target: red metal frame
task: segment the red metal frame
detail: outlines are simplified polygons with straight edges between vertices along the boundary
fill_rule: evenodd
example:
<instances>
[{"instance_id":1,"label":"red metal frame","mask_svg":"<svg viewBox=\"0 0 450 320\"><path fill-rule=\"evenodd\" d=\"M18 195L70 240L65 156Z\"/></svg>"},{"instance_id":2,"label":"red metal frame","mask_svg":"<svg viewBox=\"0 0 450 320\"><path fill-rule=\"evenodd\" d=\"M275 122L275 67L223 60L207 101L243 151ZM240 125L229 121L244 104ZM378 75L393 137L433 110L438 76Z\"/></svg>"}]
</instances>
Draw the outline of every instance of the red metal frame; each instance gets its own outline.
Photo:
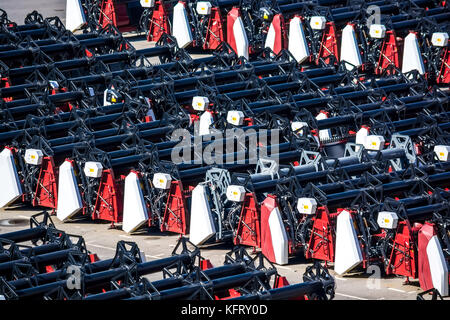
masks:
<instances>
[{"instance_id":1,"label":"red metal frame","mask_svg":"<svg viewBox=\"0 0 450 320\"><path fill-rule=\"evenodd\" d=\"M220 13L220 9L217 7L212 7L211 12L208 23L207 31L205 37L205 41L203 45L203 50L216 50L225 39L224 36L224 30L223 21Z\"/></svg>"},{"instance_id":2,"label":"red metal frame","mask_svg":"<svg viewBox=\"0 0 450 320\"><path fill-rule=\"evenodd\" d=\"M39 175L34 198L32 200L32 206L41 206L50 208L55 209L57 208L57 189L58 169L54 163L53 157L44 157L42 161L41 168Z\"/></svg>"},{"instance_id":3,"label":"red metal frame","mask_svg":"<svg viewBox=\"0 0 450 320\"><path fill-rule=\"evenodd\" d=\"M379 58L377 64L375 68L375 74L379 75L386 71L390 75L396 72L389 66L394 66L398 69L400 67L399 56L399 48L396 40L396 36L394 30L386 31L385 38L382 45Z\"/></svg>"},{"instance_id":4,"label":"red metal frame","mask_svg":"<svg viewBox=\"0 0 450 320\"><path fill-rule=\"evenodd\" d=\"M170 189L168 192L168 197L164 214L163 221L160 222L160 231L168 231L176 233L186 235L188 228L188 209L186 204L186 200L189 196L189 192L184 191L181 181L172 181Z\"/></svg>"},{"instance_id":5,"label":"red metal frame","mask_svg":"<svg viewBox=\"0 0 450 320\"><path fill-rule=\"evenodd\" d=\"M152 17L149 24L149 30L147 36L147 41L158 41L164 33L170 34L169 16L168 15L167 9L162 2L158 0L159 1L155 1L155 5L154 5Z\"/></svg>"},{"instance_id":6,"label":"red metal frame","mask_svg":"<svg viewBox=\"0 0 450 320\"><path fill-rule=\"evenodd\" d=\"M108 221L115 223L122 222L122 211L123 205L122 188L120 188L119 184L123 184L121 180L115 180L113 169L104 169L101 176L96 200L92 214L92 220L98 219Z\"/></svg>"},{"instance_id":7,"label":"red metal frame","mask_svg":"<svg viewBox=\"0 0 450 320\"><path fill-rule=\"evenodd\" d=\"M338 45L338 37L336 29L334 22L327 22L325 28L323 32L322 39L319 50L319 54L318 57L324 59L325 63L329 64L331 60L330 56L334 55L336 58L335 64L337 64L339 60ZM316 62L317 64L319 59L318 58Z\"/></svg>"},{"instance_id":8,"label":"red metal frame","mask_svg":"<svg viewBox=\"0 0 450 320\"><path fill-rule=\"evenodd\" d=\"M246 245L256 247L261 247L261 241L259 207L256 197L255 193L246 193L244 201L242 207L239 221L234 240L234 245Z\"/></svg>"}]
</instances>

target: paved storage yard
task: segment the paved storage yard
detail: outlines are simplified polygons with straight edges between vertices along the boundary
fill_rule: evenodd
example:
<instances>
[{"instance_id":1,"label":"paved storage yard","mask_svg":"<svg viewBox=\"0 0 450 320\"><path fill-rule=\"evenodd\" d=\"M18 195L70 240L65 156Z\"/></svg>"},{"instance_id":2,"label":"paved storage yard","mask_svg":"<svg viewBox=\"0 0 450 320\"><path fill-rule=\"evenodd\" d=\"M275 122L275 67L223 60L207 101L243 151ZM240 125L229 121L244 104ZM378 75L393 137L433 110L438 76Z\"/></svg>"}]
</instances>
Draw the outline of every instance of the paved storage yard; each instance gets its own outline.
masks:
<instances>
[{"instance_id":1,"label":"paved storage yard","mask_svg":"<svg viewBox=\"0 0 450 320\"><path fill-rule=\"evenodd\" d=\"M109 229L109 223L101 223L88 220L68 223L61 223L57 218L52 217L56 227L70 234L80 235L84 237L88 250L96 254L102 259L113 258L117 241L122 240L136 242L141 250L145 253L147 261L169 256L177 242L179 235L163 233L158 230L150 230L131 236L119 229ZM331 268L330 273L335 276L337 287L335 300L356 299L360 300L375 299L388 299L407 300L416 299L417 293L421 291L417 283L412 282L411 285L403 285L405 278L393 277L384 277L377 281L377 276L363 273L354 273L343 277L335 275ZM0 234L28 228L28 218L40 211L32 207L17 206L6 210L0 210ZM302 282L302 276L305 269L311 263L299 257L290 259L289 266L277 266L279 273L285 276L292 283ZM213 265L222 265L224 256L231 248L231 244L218 244L201 247L201 253L203 257L210 259Z\"/></svg>"},{"instance_id":2,"label":"paved storage yard","mask_svg":"<svg viewBox=\"0 0 450 320\"><path fill-rule=\"evenodd\" d=\"M102 223L90 221L82 221L62 224L55 216L52 220L58 228L70 234L83 235L89 250L97 254L102 259L111 258L114 254L117 241L123 240L136 242L145 254L147 260L151 260L169 256L178 239L178 235L163 233L156 230L148 230L136 235L128 235L119 229L109 230L109 223ZM378 278L376 274L372 276L361 272L342 277L335 277L337 286L335 299L341 300L346 299L356 299L360 300L375 299L387 299L409 300L416 299L416 294L421 291L416 281L408 285L403 284L405 278L395 277L388 277ZM22 24L26 14L36 9L45 17L58 15L65 23L65 0L38 0L34 1L24 0L7 1L1 0L0 7L6 10L10 19ZM29 217L41 210L23 205L5 210L0 210L0 234L27 228ZM279 273L286 276L291 283L297 283L302 281L302 275L306 267L311 264L300 257L291 259L288 266L277 266ZM219 244L202 247L202 256L211 260L214 265L222 265L224 254L230 250L231 244ZM137 49L153 45L144 40L144 36L127 35ZM331 273L335 276L332 269Z\"/></svg>"}]
</instances>

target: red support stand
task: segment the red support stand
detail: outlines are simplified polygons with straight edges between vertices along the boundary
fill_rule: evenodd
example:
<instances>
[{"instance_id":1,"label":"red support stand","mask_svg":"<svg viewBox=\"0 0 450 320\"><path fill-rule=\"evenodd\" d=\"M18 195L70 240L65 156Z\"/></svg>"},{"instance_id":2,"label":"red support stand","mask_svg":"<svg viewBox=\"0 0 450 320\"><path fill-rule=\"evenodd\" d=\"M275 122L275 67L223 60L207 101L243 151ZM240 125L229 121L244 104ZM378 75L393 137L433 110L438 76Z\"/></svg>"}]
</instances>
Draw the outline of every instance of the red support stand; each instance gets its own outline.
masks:
<instances>
[{"instance_id":1,"label":"red support stand","mask_svg":"<svg viewBox=\"0 0 450 320\"><path fill-rule=\"evenodd\" d=\"M94 220L98 219L108 221L115 223L122 222L122 217L123 199L121 190L118 185L119 182L115 180L114 174L112 169L105 169L102 173L95 204L94 209L92 213L92 219Z\"/></svg>"},{"instance_id":2,"label":"red support stand","mask_svg":"<svg viewBox=\"0 0 450 320\"><path fill-rule=\"evenodd\" d=\"M149 31L147 35L147 41L158 41L164 33L170 34L169 18L167 10L162 2L163 1L155 1L152 17L149 26Z\"/></svg>"},{"instance_id":3,"label":"red support stand","mask_svg":"<svg viewBox=\"0 0 450 320\"><path fill-rule=\"evenodd\" d=\"M256 247L260 247L261 245L260 224L260 220L258 207L258 203L256 199L256 195L253 193L247 193L245 197L241 212L239 221L234 240L234 245L244 245Z\"/></svg>"},{"instance_id":4,"label":"red support stand","mask_svg":"<svg viewBox=\"0 0 450 320\"><path fill-rule=\"evenodd\" d=\"M57 168L54 163L53 157L44 157L42 161L41 168L39 175L34 198L32 200L32 206L41 206L50 208L55 209L57 208Z\"/></svg>"},{"instance_id":5,"label":"red support stand","mask_svg":"<svg viewBox=\"0 0 450 320\"><path fill-rule=\"evenodd\" d=\"M334 22L327 22L323 34L322 39L319 50L319 58L322 58L327 64L331 64L331 56L335 56L336 59L335 64L337 64L339 60L338 45L338 37L335 26ZM318 58L316 62L318 64Z\"/></svg>"},{"instance_id":6,"label":"red support stand","mask_svg":"<svg viewBox=\"0 0 450 320\"><path fill-rule=\"evenodd\" d=\"M168 196L168 197L164 214L163 221L160 222L160 229L162 232L167 231L181 234L185 235L187 233L188 225L187 213L188 211L186 204L186 198L190 195L184 191L181 181L172 181Z\"/></svg>"}]
</instances>

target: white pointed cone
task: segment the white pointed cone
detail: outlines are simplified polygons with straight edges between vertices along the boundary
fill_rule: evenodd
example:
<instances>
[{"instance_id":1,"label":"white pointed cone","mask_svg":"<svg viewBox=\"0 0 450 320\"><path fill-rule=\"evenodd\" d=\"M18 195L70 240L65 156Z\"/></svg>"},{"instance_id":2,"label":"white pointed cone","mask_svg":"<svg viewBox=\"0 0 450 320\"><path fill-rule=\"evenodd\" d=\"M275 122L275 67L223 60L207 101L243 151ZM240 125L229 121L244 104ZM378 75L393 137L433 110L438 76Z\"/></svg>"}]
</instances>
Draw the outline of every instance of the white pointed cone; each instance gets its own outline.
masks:
<instances>
[{"instance_id":1,"label":"white pointed cone","mask_svg":"<svg viewBox=\"0 0 450 320\"><path fill-rule=\"evenodd\" d=\"M419 46L417 37L415 33L411 33L405 37L404 44L402 68L402 73L406 73L416 69L422 76L425 72L425 69L421 53Z\"/></svg>"},{"instance_id":2,"label":"white pointed cone","mask_svg":"<svg viewBox=\"0 0 450 320\"><path fill-rule=\"evenodd\" d=\"M172 35L176 38L178 46L181 48L184 48L191 44L193 38L189 24L188 16L185 7L183 3L179 2L173 7L173 12Z\"/></svg>"},{"instance_id":3,"label":"white pointed cone","mask_svg":"<svg viewBox=\"0 0 450 320\"><path fill-rule=\"evenodd\" d=\"M216 233L215 225L209 203L205 188L206 187L202 185L198 185L192 192L191 205L191 210L190 229L189 240L195 245L200 245L206 241Z\"/></svg>"},{"instance_id":4,"label":"white pointed cone","mask_svg":"<svg viewBox=\"0 0 450 320\"><path fill-rule=\"evenodd\" d=\"M0 197L0 208L6 207L17 199L23 194L14 159L12 151L6 148L0 153L0 178L2 182L1 186Z\"/></svg>"},{"instance_id":5,"label":"white pointed cone","mask_svg":"<svg viewBox=\"0 0 450 320\"><path fill-rule=\"evenodd\" d=\"M427 246L426 250L428 258L432 280L433 286L443 296L449 296L449 277L447 263L444 257L441 245L437 236L435 234L430 240Z\"/></svg>"},{"instance_id":6,"label":"white pointed cone","mask_svg":"<svg viewBox=\"0 0 450 320\"><path fill-rule=\"evenodd\" d=\"M122 230L128 233L134 232L141 226L148 221L148 214L140 184L139 178L136 172L130 172L125 179L124 190L123 224L122 226Z\"/></svg>"},{"instance_id":7,"label":"white pointed cone","mask_svg":"<svg viewBox=\"0 0 450 320\"><path fill-rule=\"evenodd\" d=\"M213 122L213 118L211 113L209 112L205 112L200 116L199 123L199 135L206 135L210 134L210 126Z\"/></svg>"},{"instance_id":8,"label":"white pointed cone","mask_svg":"<svg viewBox=\"0 0 450 320\"><path fill-rule=\"evenodd\" d=\"M280 264L278 265L283 265L288 263L288 240L286 232L280 212L277 205L271 212L268 220L271 234L272 242L273 249L275 257L275 263Z\"/></svg>"},{"instance_id":9,"label":"white pointed cone","mask_svg":"<svg viewBox=\"0 0 450 320\"><path fill-rule=\"evenodd\" d=\"M67 0L66 3L66 26L65 24L66 29L71 31L73 32L78 29L86 23L86 19L84 13L80 0Z\"/></svg>"},{"instance_id":10,"label":"white pointed cone","mask_svg":"<svg viewBox=\"0 0 450 320\"><path fill-rule=\"evenodd\" d=\"M82 202L72 163L69 161L65 161L59 168L58 188L57 215L58 219L64 222L68 220L72 217L78 212L82 209Z\"/></svg>"},{"instance_id":11,"label":"white pointed cone","mask_svg":"<svg viewBox=\"0 0 450 320\"><path fill-rule=\"evenodd\" d=\"M346 61L345 66L347 70L351 70L355 67L358 67L362 65L362 61L358 45L356 38L356 34L353 26L349 24L342 30L341 53L341 61Z\"/></svg>"},{"instance_id":12,"label":"white pointed cone","mask_svg":"<svg viewBox=\"0 0 450 320\"><path fill-rule=\"evenodd\" d=\"M337 216L336 240L335 261L334 270L341 275L351 270L363 261L361 250L353 223L353 220L350 213L344 210Z\"/></svg>"},{"instance_id":13,"label":"white pointed cone","mask_svg":"<svg viewBox=\"0 0 450 320\"><path fill-rule=\"evenodd\" d=\"M288 49L298 63L302 63L310 56L309 49L307 44L301 19L299 17L295 17L290 21L289 30L289 40Z\"/></svg>"},{"instance_id":14,"label":"white pointed cone","mask_svg":"<svg viewBox=\"0 0 450 320\"><path fill-rule=\"evenodd\" d=\"M238 17L235 21L233 25L233 31L235 38L236 46L237 50L237 54L240 58L242 56L249 60L249 44L246 32L245 31L244 25L241 17Z\"/></svg>"}]
</instances>

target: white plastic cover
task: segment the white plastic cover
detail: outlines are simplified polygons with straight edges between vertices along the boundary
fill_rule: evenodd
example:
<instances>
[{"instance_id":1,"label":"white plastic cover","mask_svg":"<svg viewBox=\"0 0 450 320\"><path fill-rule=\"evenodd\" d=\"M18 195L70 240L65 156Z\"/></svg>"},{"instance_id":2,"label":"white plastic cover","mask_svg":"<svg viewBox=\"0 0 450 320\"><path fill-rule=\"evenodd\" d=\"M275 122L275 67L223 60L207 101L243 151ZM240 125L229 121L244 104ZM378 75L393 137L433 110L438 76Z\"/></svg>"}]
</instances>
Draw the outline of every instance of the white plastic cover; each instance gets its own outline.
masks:
<instances>
[{"instance_id":1,"label":"white plastic cover","mask_svg":"<svg viewBox=\"0 0 450 320\"><path fill-rule=\"evenodd\" d=\"M335 272L341 275L351 270L363 261L361 250L351 215L348 211L344 210L337 216L336 240L335 261L334 268Z\"/></svg>"},{"instance_id":2,"label":"white plastic cover","mask_svg":"<svg viewBox=\"0 0 450 320\"><path fill-rule=\"evenodd\" d=\"M173 22L172 26L173 30L172 35L176 38L177 42L179 48L185 48L193 42L193 38L190 27L187 13L184 3L178 2L173 9Z\"/></svg>"},{"instance_id":3,"label":"white plastic cover","mask_svg":"<svg viewBox=\"0 0 450 320\"><path fill-rule=\"evenodd\" d=\"M189 240L195 245L199 245L203 243L216 233L214 222L208 199L204 185L199 184L194 188L192 192L191 205L191 211L190 229Z\"/></svg>"},{"instance_id":4,"label":"white plastic cover","mask_svg":"<svg viewBox=\"0 0 450 320\"><path fill-rule=\"evenodd\" d=\"M346 61L345 66L347 70L351 70L355 67L358 67L362 65L362 61L358 45L354 28L352 25L348 24L342 31L341 54L341 61Z\"/></svg>"},{"instance_id":5,"label":"white plastic cover","mask_svg":"<svg viewBox=\"0 0 450 320\"><path fill-rule=\"evenodd\" d=\"M423 75L425 73L425 69L423 61L416 34L411 32L405 37L404 44L403 56L402 73L409 72L413 70L417 70L419 74Z\"/></svg>"},{"instance_id":6,"label":"white plastic cover","mask_svg":"<svg viewBox=\"0 0 450 320\"><path fill-rule=\"evenodd\" d=\"M435 32L434 34L433 32L431 43L432 41L433 46L440 47L446 47L448 43L449 37L448 33L444 32Z\"/></svg>"},{"instance_id":7,"label":"white plastic cover","mask_svg":"<svg viewBox=\"0 0 450 320\"><path fill-rule=\"evenodd\" d=\"M249 43L242 19L240 16L234 21L233 28L233 32L235 40L237 52L238 57L242 56L249 60Z\"/></svg>"},{"instance_id":8,"label":"white plastic cover","mask_svg":"<svg viewBox=\"0 0 450 320\"><path fill-rule=\"evenodd\" d=\"M150 8L154 7L155 1L153 0L140 0L140 3L143 8Z\"/></svg>"},{"instance_id":9,"label":"white plastic cover","mask_svg":"<svg viewBox=\"0 0 450 320\"><path fill-rule=\"evenodd\" d=\"M315 214L317 209L317 201L313 198L299 198L297 202L297 210L302 214L309 214L307 215Z\"/></svg>"},{"instance_id":10,"label":"white plastic cover","mask_svg":"<svg viewBox=\"0 0 450 320\"><path fill-rule=\"evenodd\" d=\"M134 172L130 172L125 179L124 190L123 217L123 221L122 230L128 233L131 233L135 231L141 226L148 221L148 214L140 184L138 175Z\"/></svg>"},{"instance_id":11,"label":"white plastic cover","mask_svg":"<svg viewBox=\"0 0 450 320\"><path fill-rule=\"evenodd\" d=\"M361 129L360 128L356 134L356 136L355 143L360 145L364 145L367 135L368 137L369 131L367 128L363 127Z\"/></svg>"},{"instance_id":12,"label":"white plastic cover","mask_svg":"<svg viewBox=\"0 0 450 320\"><path fill-rule=\"evenodd\" d=\"M304 62L310 55L310 54L303 27L301 19L299 17L295 17L290 21L289 28L289 35L288 50L294 57L297 62L300 63Z\"/></svg>"},{"instance_id":13,"label":"white plastic cover","mask_svg":"<svg viewBox=\"0 0 450 320\"><path fill-rule=\"evenodd\" d=\"M84 168L84 172L85 176L95 178L99 178L102 176L102 172L103 168L102 163L89 161L85 163Z\"/></svg>"},{"instance_id":14,"label":"white plastic cover","mask_svg":"<svg viewBox=\"0 0 450 320\"><path fill-rule=\"evenodd\" d=\"M310 22L310 27L314 30L322 30L325 28L326 24L326 18L323 16L312 16Z\"/></svg>"},{"instance_id":15,"label":"white plastic cover","mask_svg":"<svg viewBox=\"0 0 450 320\"><path fill-rule=\"evenodd\" d=\"M199 111L205 111L209 105L209 101L208 97L200 96L194 96L192 102L192 106L194 110Z\"/></svg>"},{"instance_id":16,"label":"white plastic cover","mask_svg":"<svg viewBox=\"0 0 450 320\"><path fill-rule=\"evenodd\" d=\"M369 33L372 38L384 39L386 32L386 28L384 25L378 24L372 24L370 27Z\"/></svg>"},{"instance_id":17,"label":"white plastic cover","mask_svg":"<svg viewBox=\"0 0 450 320\"><path fill-rule=\"evenodd\" d=\"M273 24L273 22L272 22L269 27L264 47L266 48L270 48L271 50L275 50L274 49L276 34Z\"/></svg>"},{"instance_id":18,"label":"white plastic cover","mask_svg":"<svg viewBox=\"0 0 450 320\"><path fill-rule=\"evenodd\" d=\"M199 1L196 6L196 10L199 15L208 15L212 12L211 11L212 6L210 2L206 1Z\"/></svg>"},{"instance_id":19,"label":"white plastic cover","mask_svg":"<svg viewBox=\"0 0 450 320\"><path fill-rule=\"evenodd\" d=\"M41 150L37 149L26 149L24 157L25 163L33 165L41 165L42 163L43 157L43 153Z\"/></svg>"},{"instance_id":20,"label":"white plastic cover","mask_svg":"<svg viewBox=\"0 0 450 320\"><path fill-rule=\"evenodd\" d=\"M244 187L243 186L233 185L229 185L227 188L226 193L227 199L234 202L240 202L244 201L245 196L246 192Z\"/></svg>"},{"instance_id":21,"label":"white plastic cover","mask_svg":"<svg viewBox=\"0 0 450 320\"><path fill-rule=\"evenodd\" d=\"M213 117L211 113L209 112L205 112L200 116L199 121L199 135L209 135L210 133L210 126L213 122Z\"/></svg>"},{"instance_id":22,"label":"white plastic cover","mask_svg":"<svg viewBox=\"0 0 450 320\"><path fill-rule=\"evenodd\" d=\"M288 264L288 240L286 232L282 218L278 207L275 207L271 212L268 220L269 224L272 242L272 245L275 257L275 263L281 265Z\"/></svg>"},{"instance_id":23,"label":"white plastic cover","mask_svg":"<svg viewBox=\"0 0 450 320\"><path fill-rule=\"evenodd\" d=\"M384 211L380 211L377 218L377 222L380 227L380 228L387 229L396 229L397 227L398 221L398 217L396 213L394 212Z\"/></svg>"},{"instance_id":24,"label":"white plastic cover","mask_svg":"<svg viewBox=\"0 0 450 320\"><path fill-rule=\"evenodd\" d=\"M241 126L243 123L245 117L243 111L231 110L227 112L227 122L234 125L239 126Z\"/></svg>"},{"instance_id":25,"label":"white plastic cover","mask_svg":"<svg viewBox=\"0 0 450 320\"><path fill-rule=\"evenodd\" d=\"M443 251L438 238L435 234L430 240L426 247L427 254L433 286L443 296L449 296L449 279L448 268L447 263L443 255Z\"/></svg>"},{"instance_id":26,"label":"white plastic cover","mask_svg":"<svg viewBox=\"0 0 450 320\"><path fill-rule=\"evenodd\" d=\"M59 168L58 188L57 215L58 219L64 222L68 220L72 217L79 211L82 209L82 203L80 194L74 171L71 161L65 161Z\"/></svg>"},{"instance_id":27,"label":"white plastic cover","mask_svg":"<svg viewBox=\"0 0 450 320\"><path fill-rule=\"evenodd\" d=\"M319 130L319 137L321 141L327 140L331 139L332 136L331 131L330 129L321 129L323 130ZM325 112L320 112L316 117L317 120L323 120L328 118L327 114L323 113Z\"/></svg>"},{"instance_id":28,"label":"white plastic cover","mask_svg":"<svg viewBox=\"0 0 450 320\"><path fill-rule=\"evenodd\" d=\"M442 145L437 145L434 147L434 151L440 161L446 161L444 162L450 161L450 146Z\"/></svg>"},{"instance_id":29,"label":"white plastic cover","mask_svg":"<svg viewBox=\"0 0 450 320\"><path fill-rule=\"evenodd\" d=\"M364 148L368 150L372 150L376 151L383 150L385 142L385 140L383 136L377 135L368 135L365 140L364 144Z\"/></svg>"},{"instance_id":30,"label":"white plastic cover","mask_svg":"<svg viewBox=\"0 0 450 320\"><path fill-rule=\"evenodd\" d=\"M15 164L13 153L10 149L5 148L0 154L0 177L2 181L2 185L0 195L0 208L6 207L17 199L23 194L20 182Z\"/></svg>"},{"instance_id":31,"label":"white plastic cover","mask_svg":"<svg viewBox=\"0 0 450 320\"><path fill-rule=\"evenodd\" d=\"M163 173L155 173L152 181L155 188L162 189L166 190L170 188L172 179L170 175L171 174Z\"/></svg>"},{"instance_id":32,"label":"white plastic cover","mask_svg":"<svg viewBox=\"0 0 450 320\"><path fill-rule=\"evenodd\" d=\"M73 32L78 29L86 23L86 19L85 17L83 8L80 0L67 0L66 3L66 22L65 26L67 30L69 30Z\"/></svg>"}]
</instances>

